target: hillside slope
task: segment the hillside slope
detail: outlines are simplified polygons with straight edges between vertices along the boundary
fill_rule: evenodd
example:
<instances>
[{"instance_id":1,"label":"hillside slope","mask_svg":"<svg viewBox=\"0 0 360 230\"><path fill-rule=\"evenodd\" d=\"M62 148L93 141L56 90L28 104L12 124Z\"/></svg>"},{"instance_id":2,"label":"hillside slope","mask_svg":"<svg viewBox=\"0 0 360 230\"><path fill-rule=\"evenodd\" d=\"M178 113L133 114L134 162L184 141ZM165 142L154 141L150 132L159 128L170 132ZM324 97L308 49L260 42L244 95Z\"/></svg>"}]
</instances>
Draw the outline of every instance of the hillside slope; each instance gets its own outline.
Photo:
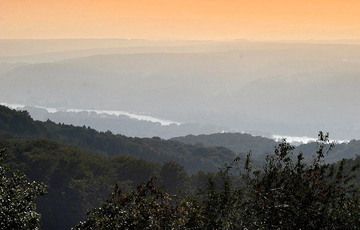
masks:
<instances>
[{"instance_id":1,"label":"hillside slope","mask_svg":"<svg viewBox=\"0 0 360 230\"><path fill-rule=\"evenodd\" d=\"M110 132L99 132L88 127L77 127L70 125L57 124L51 121L43 122L33 120L26 111L16 111L0 105L0 134L3 137L12 137L38 139L47 139L82 148L86 150L102 154L121 156L130 156L151 162L158 163L164 163L170 161L175 161L184 167L188 172L193 173L201 170L206 172L215 171L225 163L230 162L236 157L235 153L223 147L205 147L189 145L174 141L163 140L159 138L132 138L120 135L115 135Z\"/></svg>"},{"instance_id":2,"label":"hillside slope","mask_svg":"<svg viewBox=\"0 0 360 230\"><path fill-rule=\"evenodd\" d=\"M172 139L183 143L206 147L215 147L215 146L228 148L236 153L246 153L250 151L252 152L253 159L259 163L264 162L266 155L273 152L272 151L277 144L274 140L267 138L238 133L216 133L218 134L202 135L195 136L191 135L174 138ZM360 155L360 140L353 140L348 143L335 144L335 146L326 158L328 163L334 163L343 159L352 159ZM310 143L297 146L294 151L298 153L302 152L307 160L311 160L318 147L317 143Z\"/></svg>"},{"instance_id":3,"label":"hillside slope","mask_svg":"<svg viewBox=\"0 0 360 230\"><path fill-rule=\"evenodd\" d=\"M115 157L106 157L79 149L54 142L45 140L0 139L0 149L5 148L7 156L7 163L12 168L17 169L26 174L29 179L44 183L47 187L47 194L40 198L38 204L38 209L42 216L42 229L57 230L69 229L84 218L87 211L99 205L109 196L114 184L118 184L123 190L134 188L140 183L144 183L153 176L157 176L161 168L159 164L154 164L133 158L121 156Z\"/></svg>"}]
</instances>

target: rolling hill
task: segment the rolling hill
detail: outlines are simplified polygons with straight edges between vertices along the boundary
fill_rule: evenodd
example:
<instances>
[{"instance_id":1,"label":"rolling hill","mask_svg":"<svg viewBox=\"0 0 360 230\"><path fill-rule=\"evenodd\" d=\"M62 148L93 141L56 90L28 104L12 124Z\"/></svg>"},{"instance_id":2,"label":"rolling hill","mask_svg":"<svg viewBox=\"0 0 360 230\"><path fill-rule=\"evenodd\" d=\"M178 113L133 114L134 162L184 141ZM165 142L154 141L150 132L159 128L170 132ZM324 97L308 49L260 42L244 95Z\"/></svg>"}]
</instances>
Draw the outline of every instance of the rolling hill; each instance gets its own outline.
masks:
<instances>
[{"instance_id":1,"label":"rolling hill","mask_svg":"<svg viewBox=\"0 0 360 230\"><path fill-rule=\"evenodd\" d=\"M183 143L206 147L212 147L219 146L227 148L236 153L247 153L251 151L254 160L260 165L263 163L267 154L272 154L274 149L278 144L278 142L268 138L239 133L216 133L218 134L202 135L190 135L181 137L177 137L172 139ZM335 147L331 150L326 158L328 163L334 163L344 159L354 159L360 155L360 140L352 140L348 143L335 143ZM317 143L311 142L312 143L298 145L294 150L294 153L303 153L305 158L310 161L313 157L319 147Z\"/></svg>"},{"instance_id":2,"label":"rolling hill","mask_svg":"<svg viewBox=\"0 0 360 230\"><path fill-rule=\"evenodd\" d=\"M204 147L189 145L174 141L157 138L132 138L121 135L115 135L110 132L99 132L89 127L78 127L71 125L57 124L51 121L42 122L33 120L26 111L16 111L0 105L0 133L3 138L9 137L33 139L45 139L59 142L64 144L78 147L93 152L110 156L130 156L156 163L164 163L170 161L175 161L184 166L187 171L191 173L201 171L215 171L226 162L231 162L237 155L224 147Z\"/></svg>"}]
</instances>

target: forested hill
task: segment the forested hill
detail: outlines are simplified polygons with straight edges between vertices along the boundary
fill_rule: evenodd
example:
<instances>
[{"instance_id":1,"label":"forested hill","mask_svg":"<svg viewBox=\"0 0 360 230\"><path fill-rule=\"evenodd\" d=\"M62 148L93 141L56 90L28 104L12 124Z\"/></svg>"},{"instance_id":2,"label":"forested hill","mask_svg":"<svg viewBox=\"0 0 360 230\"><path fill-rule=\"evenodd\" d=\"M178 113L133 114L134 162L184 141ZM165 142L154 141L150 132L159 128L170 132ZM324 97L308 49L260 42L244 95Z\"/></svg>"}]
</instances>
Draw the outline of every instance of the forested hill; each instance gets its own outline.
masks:
<instances>
[{"instance_id":1,"label":"forested hill","mask_svg":"<svg viewBox=\"0 0 360 230\"><path fill-rule=\"evenodd\" d=\"M27 112L19 112L0 105L0 150L5 149L8 156L7 163L10 167L24 172L29 179L44 183L47 187L47 194L38 201L38 209L42 216L42 229L57 230L68 229L83 220L88 211L100 205L108 196L115 183L124 191L131 191L139 184L147 181L153 177L158 178L158 184L167 192L182 197L189 193L193 195L206 188L210 177L219 182L224 175L220 173L218 178L215 174L199 172L200 170L214 172L220 167L234 160L237 154L223 147L213 147L220 144L239 152L253 150L258 152L256 160L266 158L263 154L273 152L276 143L269 139L240 134L216 134L202 144L197 140L186 144L173 140L168 141L157 138L131 138L106 132L98 132L90 128L59 124L50 121L44 122L34 121ZM360 141L353 141L348 144L339 145L333 150L342 156L354 156L360 148ZM359 164L359 158L346 161L343 168L347 171ZM317 145L310 144L298 147L308 152ZM359 183L359 173L356 172L354 183L358 189ZM233 184L243 184L240 178L234 178ZM187 174L183 167L193 175ZM208 139L203 135L204 140Z\"/></svg>"},{"instance_id":2,"label":"forested hill","mask_svg":"<svg viewBox=\"0 0 360 230\"><path fill-rule=\"evenodd\" d=\"M258 136L253 136L248 134L236 133L216 133L218 134L202 135L190 135L182 137L177 137L172 139L183 143L206 147L212 147L219 146L227 148L236 153L246 153L251 151L253 159L259 163L263 163L267 154L271 153L274 148L278 143L271 139ZM343 159L351 159L360 155L360 140L353 140L348 143L335 144L335 146L326 158L326 162L330 163L334 163ZM307 160L311 160L318 147L317 143L309 143L307 144L303 144L296 147L295 152L302 152Z\"/></svg>"},{"instance_id":3,"label":"forested hill","mask_svg":"<svg viewBox=\"0 0 360 230\"><path fill-rule=\"evenodd\" d=\"M109 195L114 185L117 184L126 191L131 189L155 176L161 179L159 173L162 169L160 165L129 157L120 156L116 157L108 157L81 150L75 147L71 147L47 140L22 140L18 138L16 139L0 139L0 149L5 149L7 156L7 164L13 169L21 170L32 181L37 181L43 183L47 186L47 192L45 196L41 197L37 204L42 217L41 222L42 229L51 230L58 230L69 229L83 219L87 211L101 204Z\"/></svg>"},{"instance_id":4,"label":"forested hill","mask_svg":"<svg viewBox=\"0 0 360 230\"><path fill-rule=\"evenodd\" d=\"M253 136L249 134L237 133L214 133L216 134L204 135L188 135L188 136L172 138L171 140L173 140L188 144L196 145L200 145L209 147L222 146L227 148L237 153L246 153L251 151L254 156L259 156L263 157L266 154L270 153L277 144L277 142L271 139L263 137L257 136Z\"/></svg>"},{"instance_id":5,"label":"forested hill","mask_svg":"<svg viewBox=\"0 0 360 230\"><path fill-rule=\"evenodd\" d=\"M195 146L169 140L163 140L159 138L132 138L120 135L115 135L110 132L99 132L88 127L76 127L71 125L57 124L51 121L43 122L33 120L26 111L16 111L0 105L0 134L2 138L14 138L46 139L78 147L88 151L114 156L130 156L151 162L158 163L163 163L171 161L175 161L184 167L188 172L193 173L200 171L206 171L208 172L215 171L225 163L230 162L236 157L235 153L223 147L211 147Z\"/></svg>"}]
</instances>

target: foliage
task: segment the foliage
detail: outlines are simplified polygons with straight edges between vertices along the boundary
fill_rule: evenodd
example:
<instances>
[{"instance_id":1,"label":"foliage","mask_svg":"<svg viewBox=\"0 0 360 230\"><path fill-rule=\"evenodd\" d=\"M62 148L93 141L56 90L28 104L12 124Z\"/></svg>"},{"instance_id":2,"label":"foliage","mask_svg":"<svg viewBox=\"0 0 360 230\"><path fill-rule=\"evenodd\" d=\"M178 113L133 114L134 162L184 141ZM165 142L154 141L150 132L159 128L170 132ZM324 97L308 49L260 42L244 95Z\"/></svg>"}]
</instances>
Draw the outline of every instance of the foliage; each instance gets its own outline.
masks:
<instances>
[{"instance_id":1,"label":"foliage","mask_svg":"<svg viewBox=\"0 0 360 230\"><path fill-rule=\"evenodd\" d=\"M235 169L238 165L238 158L233 164L228 165L217 174L210 178L207 188L194 197L187 197L182 200L171 200L169 196L157 195L165 193L151 193L158 190L151 185L148 193L144 193L146 187L141 187L137 191L124 196L119 202L113 199L102 207L90 213L87 220L79 225L76 229L234 229L359 229L360 223L360 201L359 192L351 181L355 178L351 175L358 167L353 167L348 174L344 172L344 162L334 165L325 164L324 159L334 146L328 140L328 135L320 132L319 137L319 147L311 164L305 164L301 153L294 159L294 147L288 144L285 140L276 147L274 153L268 156L263 171L253 170L251 165L250 154L245 162L245 173L235 174ZM180 212L183 203L187 204L186 212ZM236 183L240 176L242 183ZM191 219L192 221L182 221Z\"/></svg>"},{"instance_id":2,"label":"foliage","mask_svg":"<svg viewBox=\"0 0 360 230\"><path fill-rule=\"evenodd\" d=\"M5 147L8 153L6 164L23 172L32 180L40 181L47 185L48 189L48 194L38 200L38 209L42 216L41 221L44 229L58 230L68 229L80 221L86 214L88 210L100 205L103 200L111 193L111 185L117 183L125 190L130 190L136 187L136 185L147 181L153 176L157 176L160 169L159 165L128 157L107 157L91 153L72 147L45 140L16 140L0 141L0 146Z\"/></svg>"},{"instance_id":3,"label":"foliage","mask_svg":"<svg viewBox=\"0 0 360 230\"><path fill-rule=\"evenodd\" d=\"M320 132L319 137L319 147L312 164L305 164L301 153L297 155L298 159L294 160L293 154L294 147L284 141L278 145L273 154L268 156L263 171L254 171L247 159L245 167L247 173L241 175L245 184L237 188L231 186L230 169L225 170L225 178L222 190L217 192L209 187L210 194L204 200L209 203L204 207L211 207L210 211L205 211L206 218L212 221L210 229L229 229L358 229L360 225L360 201L359 190L354 187L353 178L353 172L344 173L344 162L337 166L324 163L324 159L334 146L328 140L328 135Z\"/></svg>"},{"instance_id":4,"label":"foliage","mask_svg":"<svg viewBox=\"0 0 360 230\"><path fill-rule=\"evenodd\" d=\"M167 192L171 194L184 194L188 189L189 183L189 179L187 174L182 166L173 161L166 163L162 165L159 176L161 185L164 189Z\"/></svg>"},{"instance_id":5,"label":"foliage","mask_svg":"<svg viewBox=\"0 0 360 230\"><path fill-rule=\"evenodd\" d=\"M149 229L202 229L203 221L200 216L196 216L196 207L188 201L182 201L180 203L168 194L157 189L154 185L154 181L151 180L147 183L140 186L133 192L126 194L122 193L120 189L116 186L115 190L110 200L106 202L103 206L90 212L87 220L81 223L73 229L82 230L131 229Z\"/></svg>"},{"instance_id":6,"label":"foliage","mask_svg":"<svg viewBox=\"0 0 360 230\"><path fill-rule=\"evenodd\" d=\"M243 204L244 208L243 218L244 224L247 228L256 229L353 229L360 225L360 207L358 191L354 189L349 183L352 179L352 175L344 175L343 170L343 165L337 168L324 163L324 158L333 147L333 144L327 145L329 136L321 132L319 133L319 148L312 164L308 165L303 162L302 154L299 154L296 161L292 160L293 148L285 141L276 148L274 154L267 158L263 173L257 176L252 172L249 171L247 196L248 200ZM249 175L253 173L253 178Z\"/></svg>"},{"instance_id":7,"label":"foliage","mask_svg":"<svg viewBox=\"0 0 360 230\"><path fill-rule=\"evenodd\" d=\"M12 171L6 166L4 164L5 150L0 150L0 229L22 229L26 230L31 229L40 229L40 214L36 210L36 201L39 196L44 194L46 189L44 185L36 182L29 182L25 176L21 172Z\"/></svg>"}]
</instances>

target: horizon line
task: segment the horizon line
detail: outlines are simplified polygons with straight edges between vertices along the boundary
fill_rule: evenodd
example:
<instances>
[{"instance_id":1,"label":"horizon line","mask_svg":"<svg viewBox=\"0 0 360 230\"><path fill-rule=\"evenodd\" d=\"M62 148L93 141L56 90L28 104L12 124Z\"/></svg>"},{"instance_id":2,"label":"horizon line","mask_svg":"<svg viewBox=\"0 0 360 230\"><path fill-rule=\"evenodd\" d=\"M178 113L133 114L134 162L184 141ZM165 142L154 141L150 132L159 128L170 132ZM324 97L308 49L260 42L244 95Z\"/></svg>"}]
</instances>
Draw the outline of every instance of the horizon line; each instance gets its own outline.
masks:
<instances>
[{"instance_id":1,"label":"horizon line","mask_svg":"<svg viewBox=\"0 0 360 230\"><path fill-rule=\"evenodd\" d=\"M91 37L87 38L83 37L68 37L66 38L0 38L0 41L60 41L93 40L110 40L117 41L115 40L132 41L136 41L159 42L238 42L261 43L327 43L334 44L339 43L344 44L342 43L355 44L360 43L360 38L348 39L248 39L244 38L224 39L157 39L135 38L108 37L101 38L99 37Z\"/></svg>"}]
</instances>

